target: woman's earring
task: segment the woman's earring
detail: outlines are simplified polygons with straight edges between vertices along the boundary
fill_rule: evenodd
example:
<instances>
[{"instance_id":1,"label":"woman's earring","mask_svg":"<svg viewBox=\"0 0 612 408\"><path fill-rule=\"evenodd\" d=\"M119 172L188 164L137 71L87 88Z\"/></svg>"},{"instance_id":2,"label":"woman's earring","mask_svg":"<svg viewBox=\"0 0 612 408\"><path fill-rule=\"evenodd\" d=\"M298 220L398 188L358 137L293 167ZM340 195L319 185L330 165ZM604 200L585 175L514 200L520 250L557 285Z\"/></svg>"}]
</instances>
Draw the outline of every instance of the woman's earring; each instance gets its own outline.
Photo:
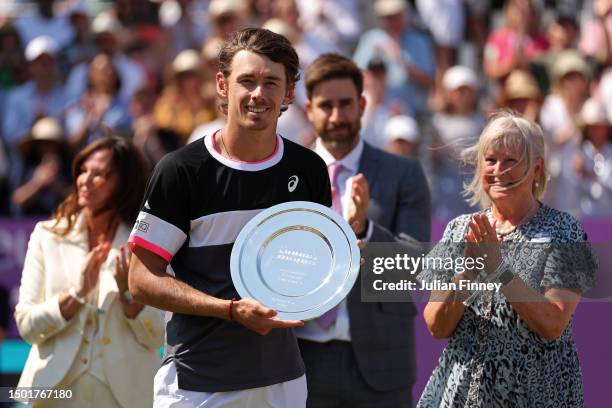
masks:
<instances>
[{"instance_id":1,"label":"woman's earring","mask_svg":"<svg viewBox=\"0 0 612 408\"><path fill-rule=\"evenodd\" d=\"M287 111L289 107L289 105L285 103L284 103L282 104L281 105L280 111L281 113Z\"/></svg>"},{"instance_id":2,"label":"woman's earring","mask_svg":"<svg viewBox=\"0 0 612 408\"><path fill-rule=\"evenodd\" d=\"M536 181L535 184L535 188L538 188L539 186L539 182Z\"/></svg>"}]
</instances>

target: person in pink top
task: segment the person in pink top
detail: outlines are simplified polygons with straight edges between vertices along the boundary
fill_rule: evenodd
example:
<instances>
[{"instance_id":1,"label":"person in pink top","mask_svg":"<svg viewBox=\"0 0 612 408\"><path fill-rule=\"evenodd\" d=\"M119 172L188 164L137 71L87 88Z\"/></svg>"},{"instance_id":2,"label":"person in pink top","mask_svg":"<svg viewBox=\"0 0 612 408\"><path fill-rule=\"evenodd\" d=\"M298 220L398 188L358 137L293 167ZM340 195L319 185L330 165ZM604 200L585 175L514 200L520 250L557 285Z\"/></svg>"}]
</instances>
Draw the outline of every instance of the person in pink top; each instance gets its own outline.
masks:
<instances>
[{"instance_id":1,"label":"person in pink top","mask_svg":"<svg viewBox=\"0 0 612 408\"><path fill-rule=\"evenodd\" d=\"M484 52L484 71L491 79L503 81L511 71L517 68L527 68L529 62L533 61L548 49L549 44L547 38L539 29L539 18L536 10L529 0L509 0L504 6L505 26L492 32L487 41Z\"/></svg>"},{"instance_id":2,"label":"person in pink top","mask_svg":"<svg viewBox=\"0 0 612 408\"><path fill-rule=\"evenodd\" d=\"M601 65L607 65L612 59L612 46L609 39L612 38L612 2L608 0L593 0L593 10L594 14L591 20L587 21L581 32L580 37L579 49L584 55L595 58Z\"/></svg>"}]
</instances>

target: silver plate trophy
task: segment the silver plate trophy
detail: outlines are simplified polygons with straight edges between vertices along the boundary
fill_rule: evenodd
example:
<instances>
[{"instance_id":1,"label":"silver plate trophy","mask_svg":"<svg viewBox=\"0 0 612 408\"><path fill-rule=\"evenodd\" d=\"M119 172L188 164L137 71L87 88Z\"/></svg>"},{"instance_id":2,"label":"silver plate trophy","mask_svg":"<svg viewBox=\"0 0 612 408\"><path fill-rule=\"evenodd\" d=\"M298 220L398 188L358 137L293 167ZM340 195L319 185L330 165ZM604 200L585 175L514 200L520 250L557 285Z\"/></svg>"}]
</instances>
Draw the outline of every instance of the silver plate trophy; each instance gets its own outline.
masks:
<instances>
[{"instance_id":1,"label":"silver plate trophy","mask_svg":"<svg viewBox=\"0 0 612 408\"><path fill-rule=\"evenodd\" d=\"M349 225L338 213L327 207L312 202L295 201L279 204L264 210L248 222L238 235L232 250L230 263L232 280L237 291L242 298L252 298L279 312L276 318L287 320L309 320L320 316L338 304L348 295L358 276L360 264L360 251L356 244L357 238Z\"/></svg>"}]
</instances>

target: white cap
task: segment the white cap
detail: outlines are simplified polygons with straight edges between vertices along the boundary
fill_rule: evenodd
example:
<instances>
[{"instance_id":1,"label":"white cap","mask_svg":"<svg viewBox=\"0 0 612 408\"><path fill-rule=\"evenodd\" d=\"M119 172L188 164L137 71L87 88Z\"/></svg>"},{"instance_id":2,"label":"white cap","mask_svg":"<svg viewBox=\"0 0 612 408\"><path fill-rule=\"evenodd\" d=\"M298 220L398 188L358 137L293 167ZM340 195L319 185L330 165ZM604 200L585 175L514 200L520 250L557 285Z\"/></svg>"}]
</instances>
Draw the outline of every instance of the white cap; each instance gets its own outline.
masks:
<instances>
[{"instance_id":1,"label":"white cap","mask_svg":"<svg viewBox=\"0 0 612 408\"><path fill-rule=\"evenodd\" d=\"M200 54L194 50L188 49L179 53L174 59L172 64L172 68L175 73L179 73L191 71L199 72L202 66Z\"/></svg>"},{"instance_id":2,"label":"white cap","mask_svg":"<svg viewBox=\"0 0 612 408\"><path fill-rule=\"evenodd\" d=\"M51 117L43 117L37 121L33 126L31 132L31 136L33 140L56 141L63 142L64 134L63 130L61 126L57 120Z\"/></svg>"},{"instance_id":3,"label":"white cap","mask_svg":"<svg viewBox=\"0 0 612 408\"><path fill-rule=\"evenodd\" d=\"M262 27L263 28L271 31L277 34L284 36L292 42L295 40L296 35L295 31L289 24L282 20L277 18L273 18L266 21Z\"/></svg>"},{"instance_id":4,"label":"white cap","mask_svg":"<svg viewBox=\"0 0 612 408\"><path fill-rule=\"evenodd\" d=\"M223 15L230 14L236 15L242 17L246 10L245 11L244 3L240 0L212 0L209 5L208 10L208 14L211 19L215 19Z\"/></svg>"},{"instance_id":5,"label":"white cap","mask_svg":"<svg viewBox=\"0 0 612 408\"><path fill-rule=\"evenodd\" d=\"M384 137L387 142L390 142L397 139L401 139L412 143L416 143L420 141L420 138L418 126L415 120L411 117L403 115L399 115L391 118L387 123L384 129Z\"/></svg>"},{"instance_id":6,"label":"white cap","mask_svg":"<svg viewBox=\"0 0 612 408\"><path fill-rule=\"evenodd\" d=\"M407 9L407 5L405 0L377 0L374 4L374 10L378 16L386 16L398 14Z\"/></svg>"},{"instance_id":7,"label":"white cap","mask_svg":"<svg viewBox=\"0 0 612 408\"><path fill-rule=\"evenodd\" d=\"M467 86L477 90L478 84L478 80L476 75L473 70L467 67L458 65L450 68L445 72L443 79L443 85L446 90L450 91L455 90L463 86Z\"/></svg>"},{"instance_id":8,"label":"white cap","mask_svg":"<svg viewBox=\"0 0 612 408\"><path fill-rule=\"evenodd\" d=\"M221 38L215 37L211 37L206 41L202 50L203 57L207 60L217 60L219 53L223 46L224 42Z\"/></svg>"},{"instance_id":9,"label":"white cap","mask_svg":"<svg viewBox=\"0 0 612 408\"><path fill-rule=\"evenodd\" d=\"M110 11L106 11L101 13L96 16L92 23L91 27L92 33L97 34L102 34L107 33L111 34L120 31L122 28L121 24L114 14Z\"/></svg>"},{"instance_id":10,"label":"white cap","mask_svg":"<svg viewBox=\"0 0 612 408\"><path fill-rule=\"evenodd\" d=\"M585 126L602 124L607 125L609 124L604 107L600 102L590 97L584 104L582 108L581 113L582 124Z\"/></svg>"},{"instance_id":11,"label":"white cap","mask_svg":"<svg viewBox=\"0 0 612 408\"><path fill-rule=\"evenodd\" d=\"M57 42L52 38L48 36L44 35L43 36L39 36L31 40L28 44L25 50L25 56L27 61L33 61L40 57L41 55L46 54L55 57L59 49Z\"/></svg>"}]
</instances>

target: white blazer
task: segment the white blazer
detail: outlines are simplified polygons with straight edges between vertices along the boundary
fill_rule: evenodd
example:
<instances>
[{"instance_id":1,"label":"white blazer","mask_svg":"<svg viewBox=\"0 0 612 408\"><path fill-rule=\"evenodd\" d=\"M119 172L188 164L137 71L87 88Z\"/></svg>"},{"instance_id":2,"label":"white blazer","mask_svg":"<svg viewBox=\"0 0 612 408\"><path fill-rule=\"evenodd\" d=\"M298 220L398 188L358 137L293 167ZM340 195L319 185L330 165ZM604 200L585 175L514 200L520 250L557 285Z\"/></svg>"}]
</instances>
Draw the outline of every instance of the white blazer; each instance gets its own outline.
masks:
<instances>
[{"instance_id":1,"label":"white blazer","mask_svg":"<svg viewBox=\"0 0 612 408\"><path fill-rule=\"evenodd\" d=\"M86 319L86 310L83 306L70 321L66 321L61 314L59 306L59 294L66 291L72 286L77 287L82 269L89 251L87 232L83 212L78 217L73 230L63 238L48 230L54 221L39 222L31 235L25 260L15 317L20 334L32 347L17 387L56 387L68 372L79 351ZM153 378L160 365L158 349L163 343L164 333L164 316L162 311L146 306L135 319L127 319L124 315L122 306L118 298L118 289L113 276L113 270L119 246L126 243L130 230L122 223L117 230L107 259L100 269L98 306L107 311L99 316L99 328L103 346L103 366L110 389L119 403L126 407L151 407L153 402Z\"/></svg>"}]
</instances>

